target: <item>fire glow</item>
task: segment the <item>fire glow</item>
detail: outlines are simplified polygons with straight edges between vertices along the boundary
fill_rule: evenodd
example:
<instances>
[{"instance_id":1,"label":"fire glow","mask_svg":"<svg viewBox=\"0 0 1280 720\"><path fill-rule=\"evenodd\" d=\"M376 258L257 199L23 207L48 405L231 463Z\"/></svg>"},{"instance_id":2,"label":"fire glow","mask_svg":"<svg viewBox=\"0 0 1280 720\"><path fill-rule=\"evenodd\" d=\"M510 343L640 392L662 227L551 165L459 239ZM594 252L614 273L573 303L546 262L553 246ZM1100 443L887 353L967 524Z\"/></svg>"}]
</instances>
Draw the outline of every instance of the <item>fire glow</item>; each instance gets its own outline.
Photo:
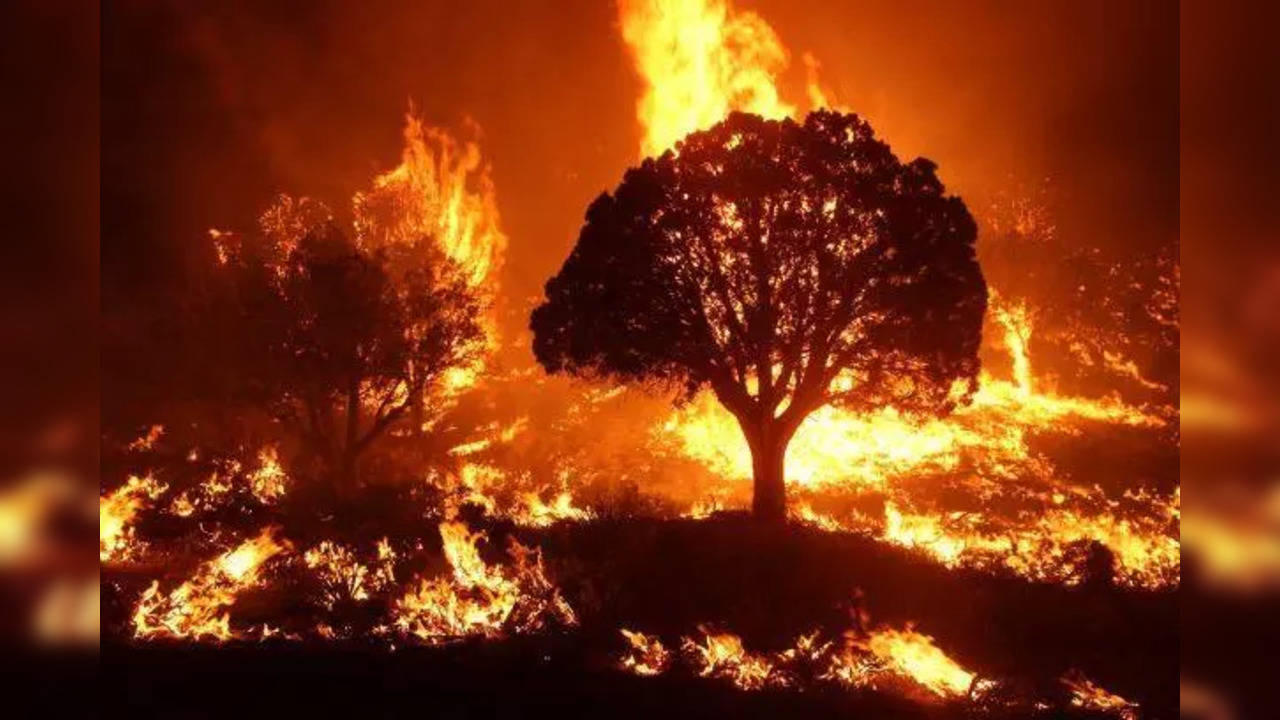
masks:
<instances>
[{"instance_id":1,"label":"fire glow","mask_svg":"<svg viewBox=\"0 0 1280 720\"><path fill-rule=\"evenodd\" d=\"M938 647L934 639L911 628L879 627L866 632L848 631L840 641L825 640L818 631L800 635L785 649L771 654L748 650L740 636L700 626L698 637L681 637L680 650L685 669L701 677L723 680L740 690L753 691L768 688L797 688L812 684L832 684L852 690L897 687L925 703L968 701L981 708L993 702L1001 683L993 678L985 678L966 668ZM619 668L646 678L672 672L676 656L654 635L625 629L621 630L626 647L618 658ZM1070 671L1058 680L1068 690L1072 706L1106 713L1127 720L1137 717L1137 705L1098 686L1078 671ZM1043 712L1051 706L1047 700L1030 697L1013 697L1000 701Z\"/></svg>"},{"instance_id":2,"label":"fire glow","mask_svg":"<svg viewBox=\"0 0 1280 720\"><path fill-rule=\"evenodd\" d=\"M478 544L485 539L483 534L471 533L465 525L457 522L445 522L439 528L445 555L451 568L451 576L425 579L396 602L393 612L395 625L402 632L430 643L438 643L470 636L494 637L506 631L526 633L543 628L547 622L558 622L564 626L574 626L577 621L572 609L545 575L540 554L513 541L509 553L513 564L507 567L487 564L480 556Z\"/></svg>"},{"instance_id":3,"label":"fire glow","mask_svg":"<svg viewBox=\"0 0 1280 720\"><path fill-rule=\"evenodd\" d=\"M490 166L479 144L428 124L412 108L404 121L401 161L351 197L352 230L357 247L442 253L479 302L482 349L415 398L408 382L378 394L353 382L350 417L376 418L389 406L409 408L388 433L408 445L417 440L439 456L414 468L415 526L438 531L440 554L425 549L435 540L391 534L297 538L254 517L255 537L229 530L226 519L247 507L270 516L301 495L312 478L296 447L273 441L238 449L240 460L171 447L202 480L184 488L148 454L168 441L163 426L153 426L126 447L143 467L100 499L100 560L106 568L147 571L173 558L204 558L183 577L167 574L131 596L130 628L135 641L351 641L366 638L334 618L353 606L375 616L370 633L388 644L437 645L567 631L586 624L591 603L579 603L551 542L519 543L620 517L716 522L749 506L753 457L739 421L705 388L669 408L670 388L659 388L631 406L627 392L592 381L559 384L523 357L511 358L498 308L518 302L500 282L508 246ZM1082 331L1075 361L1104 366L1116 380L1114 392L1087 396L1058 388L1051 360L1032 353L1042 330L1032 301L991 288L976 388L951 385L955 410L937 417L916 416L890 405L865 411L823 405L801 422L785 453L789 529L854 534L928 558L930 571L975 570L1047 585L1115 584L1125 591L1164 591L1180 584L1180 495L1137 484L1119 493L1066 470L1040 446L1045 438L1067 442L1114 430L1163 437L1177 431L1178 410L1155 401L1140 405L1119 391L1135 387L1159 397L1170 389L1146 379L1137 362ZM839 102L806 53L803 102L782 81L795 58L765 19L726 0L620 0L618 29L644 90L636 105L642 158L676 150L680 140L741 110L772 119L795 118ZM825 687L898 693L925 703L990 703L1002 681L986 677L911 623L798 635L783 650L754 650L742 636L711 622L679 638L617 627L625 648L612 662L620 671L648 678L683 672L747 691ZM305 578L317 614L287 629L240 614L251 591L288 587L287 575ZM628 447L557 453L559 436L617 415L633 430ZM676 487L620 477L607 488L636 502L624 508L599 486L618 456L640 467L670 462L698 478ZM1075 672L1058 679L1075 707L1135 719L1138 706ZM334 215L316 201L283 196L260 218L266 234L297 235L291 224L307 214ZM140 523L155 518L190 529L182 551L151 543ZM238 249L236 232L209 232L219 264L233 263ZM493 413L493 397L514 384L526 390L519 404ZM952 507L941 492L959 489L970 504ZM735 222L735 208L720 205L725 223ZM489 537L507 540L501 549L489 547ZM1041 711L1051 705L1022 698Z\"/></svg>"}]
</instances>

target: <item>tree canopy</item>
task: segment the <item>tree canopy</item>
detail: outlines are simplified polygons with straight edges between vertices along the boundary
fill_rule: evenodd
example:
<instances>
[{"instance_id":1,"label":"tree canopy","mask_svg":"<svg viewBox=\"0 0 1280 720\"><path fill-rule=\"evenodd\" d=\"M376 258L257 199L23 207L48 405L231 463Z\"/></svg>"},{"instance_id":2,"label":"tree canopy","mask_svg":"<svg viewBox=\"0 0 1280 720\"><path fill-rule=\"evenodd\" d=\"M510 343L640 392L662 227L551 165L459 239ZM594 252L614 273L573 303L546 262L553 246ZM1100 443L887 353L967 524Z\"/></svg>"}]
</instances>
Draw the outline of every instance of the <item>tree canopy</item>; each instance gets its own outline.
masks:
<instances>
[{"instance_id":1,"label":"tree canopy","mask_svg":"<svg viewBox=\"0 0 1280 720\"><path fill-rule=\"evenodd\" d=\"M264 216L262 237L230 238L217 249L231 283L240 344L246 354L244 383L272 414L293 429L342 489L349 490L355 480L356 460L394 425L414 418L425 396L447 370L464 365L483 349L479 302L447 258L425 241L414 248L366 248L341 231L322 207L283 200Z\"/></svg>"},{"instance_id":2,"label":"tree canopy","mask_svg":"<svg viewBox=\"0 0 1280 720\"><path fill-rule=\"evenodd\" d=\"M531 316L535 356L548 371L677 385L688 393L708 387L740 423L755 458L756 515L778 520L785 513L782 468L787 443L805 416L828 402L863 408L892 406L911 413L942 414L970 397L976 385L981 327L988 294L975 254L976 226L961 199L946 195L932 162L922 158L903 164L857 115L817 110L800 123L735 113L710 129L689 135L675 148L628 171L617 189L592 202L576 245L558 274L546 284L546 300Z\"/></svg>"}]
</instances>

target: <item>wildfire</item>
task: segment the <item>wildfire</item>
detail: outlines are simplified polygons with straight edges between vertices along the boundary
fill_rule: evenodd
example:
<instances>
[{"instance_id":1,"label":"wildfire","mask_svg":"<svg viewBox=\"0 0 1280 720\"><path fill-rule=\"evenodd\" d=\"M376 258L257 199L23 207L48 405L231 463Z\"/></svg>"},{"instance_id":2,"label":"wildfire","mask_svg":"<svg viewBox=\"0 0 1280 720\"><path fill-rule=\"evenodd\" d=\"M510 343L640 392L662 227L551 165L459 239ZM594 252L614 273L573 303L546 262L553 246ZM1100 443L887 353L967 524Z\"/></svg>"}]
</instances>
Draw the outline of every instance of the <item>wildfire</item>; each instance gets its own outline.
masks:
<instances>
[{"instance_id":1,"label":"wildfire","mask_svg":"<svg viewBox=\"0 0 1280 720\"><path fill-rule=\"evenodd\" d=\"M571 491L566 487L550 493L549 499L544 499L545 492L518 489L528 485L527 479L517 479L501 468L483 463L465 462L455 477L448 477L442 485L446 493L445 517L455 515L459 504L468 503L481 508L488 516L508 519L519 525L530 527L546 527L561 521L584 521L594 518L593 512L576 505ZM494 439L487 438L453 448L453 454L465 455L488 446ZM567 485L569 479L564 477L562 485Z\"/></svg>"},{"instance_id":2,"label":"wildfire","mask_svg":"<svg viewBox=\"0 0 1280 720\"><path fill-rule=\"evenodd\" d=\"M463 269L470 284L480 288L494 279L507 245L507 239L500 227L493 184L488 165L483 162L479 146L476 142L461 142L441 129L427 126L411 111L406 117L401 165L375 178L373 191L356 194L354 199L361 236L366 237L372 232L384 233L384 239L411 245L429 239ZM380 202L395 204L394 213L381 214Z\"/></svg>"},{"instance_id":3,"label":"wildfire","mask_svg":"<svg viewBox=\"0 0 1280 720\"><path fill-rule=\"evenodd\" d=\"M415 248L425 241L433 244L455 263L467 283L491 307L496 295L498 274L508 241L501 227L492 177L477 142L462 142L443 130L425 125L411 110L405 120L404 147L400 165L374 178L372 190L356 193L353 199L356 233L362 243ZM483 369L483 365L457 369L445 379L447 388L457 391L474 385ZM497 320L490 311L482 322L490 351L497 345Z\"/></svg>"},{"instance_id":4,"label":"wildfire","mask_svg":"<svg viewBox=\"0 0 1280 720\"><path fill-rule=\"evenodd\" d=\"M699 676L725 679L741 690L755 690L768 687L796 687L807 676L849 687L873 687L885 680L907 681L942 699L965 697L984 683L937 647L932 638L910 628L880 628L867 634L849 631L841 648L823 639L818 631L798 636L786 650L766 655L748 650L738 635L699 626L700 638L682 637L681 646L684 657ZM622 630L629 647L620 660L620 668L641 675L659 675L671 666L671 656L658 637Z\"/></svg>"},{"instance_id":5,"label":"wildfire","mask_svg":"<svg viewBox=\"0 0 1280 720\"><path fill-rule=\"evenodd\" d=\"M277 528L268 527L258 535L201 566L193 576L168 593L160 592L159 581L154 581L137 602L133 615L134 636L138 638L168 637L223 641L243 636L231 627L230 608L242 591L260 584L263 565L272 558L286 551L289 544L277 538Z\"/></svg>"},{"instance_id":6,"label":"wildfire","mask_svg":"<svg viewBox=\"0 0 1280 720\"><path fill-rule=\"evenodd\" d=\"M1061 682L1071 693L1071 702L1074 707L1107 713L1125 720L1137 720L1139 706L1098 686L1078 671L1072 671L1061 677Z\"/></svg>"},{"instance_id":7,"label":"wildfire","mask_svg":"<svg viewBox=\"0 0 1280 720\"><path fill-rule=\"evenodd\" d=\"M701 677L717 677L726 679L741 690L753 690L771 686L781 686L786 684L785 678L775 671L775 664L768 657L746 651L740 637L730 633L714 633L700 627L703 636L701 641L686 637L682 639L681 648L694 663Z\"/></svg>"},{"instance_id":8,"label":"wildfire","mask_svg":"<svg viewBox=\"0 0 1280 720\"><path fill-rule=\"evenodd\" d=\"M361 601L369 599L371 592L379 592L391 586L395 581L394 566L396 554L387 539L383 538L376 546L376 561L372 568L368 565L361 563L355 551L341 544L328 540L323 541L303 554L303 561L318 577L322 590L322 602L326 608L332 609L339 603L345 601Z\"/></svg>"},{"instance_id":9,"label":"wildfire","mask_svg":"<svg viewBox=\"0 0 1280 720\"><path fill-rule=\"evenodd\" d=\"M1030 432L1039 429L1061 429L1063 423L1084 420L1142 427L1164 426L1164 418L1112 399L1089 399L1034 392L1030 360L1025 346L1031 331L1024 306L1014 304L1012 310L994 310L995 319L1004 327L1017 378L1013 383L984 374L972 403L945 419L916 420L890 407L867 413L855 413L828 406L813 413L800 426L787 452L787 481L801 487L885 489L893 478L921 472L947 472L957 469L966 455L974 457L991 475L1013 476L1040 472L1027 441ZM748 480L752 473L750 452L735 419L706 392L670 416L659 432L677 436L685 454L724 478Z\"/></svg>"},{"instance_id":10,"label":"wildfire","mask_svg":"<svg viewBox=\"0 0 1280 720\"><path fill-rule=\"evenodd\" d=\"M1030 349L1036 319L1027 304L992 291L990 311L996 349L1008 353L1012 378L1005 380L984 372L971 403L944 419L918 420L891 407L859 414L825 406L808 417L797 431L786 453L787 481L795 490L898 495L901 484L929 475L946 475L971 469L984 496L1002 493L1001 481L1014 481L1055 487L1054 495L1068 495L1051 464L1032 450L1028 441L1035 432L1078 433L1083 422L1150 428L1166 427L1170 414L1131 406L1116 398L1085 398L1058 394L1034 372ZM784 100L779 81L790 55L772 28L757 14L737 10L727 0L629 0L619 5L621 31L645 86L638 107L642 155L654 155L674 147L687 133L711 126L736 109L774 118L799 115L800 103ZM945 564L1001 565L1030 577L1077 579L1075 569L1063 566L1067 545L1088 540L1104 543L1117 557L1121 581L1155 587L1177 581L1178 543L1158 517L1125 519L1107 511L1089 513L1056 506L1015 526L1007 521L995 532L979 531L976 518L902 512L890 501L881 520L863 517L835 519L800 501L791 511L795 519L827 530L850 529L872 532L888 542L922 550ZM737 422L706 392L653 428L655 438L675 438L681 452L727 483L714 494L717 509L752 477L751 455ZM818 77L819 60L804 54L809 105L831 107L838 101ZM1110 369L1151 389L1132 362L1109 350L1101 356ZM711 505L702 500L684 516L699 518L709 515Z\"/></svg>"},{"instance_id":11,"label":"wildfire","mask_svg":"<svg viewBox=\"0 0 1280 720\"><path fill-rule=\"evenodd\" d=\"M682 517L699 520L708 518L715 513L726 509L725 503L721 497L713 496L702 500L695 501L691 507L681 515Z\"/></svg>"},{"instance_id":12,"label":"wildfire","mask_svg":"<svg viewBox=\"0 0 1280 720\"><path fill-rule=\"evenodd\" d=\"M136 558L142 549L142 544L136 537L133 525L139 512L151 501L158 499L168 488L166 484L160 482L150 475L140 476L130 476L124 485L100 499L99 505L100 535L100 561L104 563L111 562L121 562Z\"/></svg>"},{"instance_id":13,"label":"wildfire","mask_svg":"<svg viewBox=\"0 0 1280 720\"><path fill-rule=\"evenodd\" d=\"M481 557L477 544L485 539L483 532L471 533L465 523L445 522L439 526L446 559L451 567L451 576L422 579L418 587L396 601L393 610L395 624L402 632L430 643L439 643L470 636L495 637L508 632L524 633L540 629L552 621L574 626L577 621L572 609L545 575L540 554L513 541L508 551L513 563L509 566L489 565Z\"/></svg>"},{"instance_id":14,"label":"wildfire","mask_svg":"<svg viewBox=\"0 0 1280 720\"><path fill-rule=\"evenodd\" d=\"M530 492L523 495L524 505L511 517L517 524L534 527L546 527L561 521L584 521L593 518L591 511L575 506L572 494L565 489L554 495L550 502L544 502L539 494Z\"/></svg>"},{"instance_id":15,"label":"wildfire","mask_svg":"<svg viewBox=\"0 0 1280 720\"><path fill-rule=\"evenodd\" d=\"M671 664L672 654L662 643L658 637L640 632L621 629L621 633L629 645L629 649L618 663L622 669L643 676L651 676L663 674Z\"/></svg>"},{"instance_id":16,"label":"wildfire","mask_svg":"<svg viewBox=\"0 0 1280 720\"><path fill-rule=\"evenodd\" d=\"M233 458L214 458L211 462L212 468L202 482L173 495L167 506L169 512L179 517L190 517L198 512L207 512L223 506L236 497L250 498L263 505L273 505L284 497L289 487L289 476L280 463L277 446L269 445L258 450L256 466L247 471L240 460ZM199 459L194 450L188 457L189 462Z\"/></svg>"},{"instance_id":17,"label":"wildfire","mask_svg":"<svg viewBox=\"0 0 1280 720\"><path fill-rule=\"evenodd\" d=\"M992 292L993 300L989 306L989 310L997 323L1003 328L1003 340L1012 361L1013 379L1018 393L1025 398L1033 396L1033 379L1030 362L1029 344L1033 326L1029 310L1024 303L1003 303L998 300L998 295Z\"/></svg>"},{"instance_id":18,"label":"wildfire","mask_svg":"<svg viewBox=\"0 0 1280 720\"><path fill-rule=\"evenodd\" d=\"M1130 498L1138 511L1125 518L1111 511L1117 504L1100 493L1062 485L1049 462L1032 451L1028 439L1035 432L1071 433L1083 421L1150 428L1165 426L1166 417L1110 398L1097 399L1065 396L1037 387L1028 348L1032 330L1030 314L1021 303L993 303L993 319L1002 329L1003 345L1011 356L1015 380L1001 380L984 373L973 402L944 419L916 420L890 408L859 414L828 406L817 411L801 425L787 452L787 480L795 489L811 492L881 493L893 498L902 486L922 476L947 474L973 467L972 489L989 498L1012 490L1004 481L1030 481L1053 488L1053 492L1018 489L1022 494L1041 497L1049 509L1016 522L970 514L906 513L890 498L880 521L861 515L842 519L819 513L802 500L790 510L795 520L826 530L849 530L873 534L886 542L920 550L948 566L1004 567L1030 578L1077 581L1082 569L1070 565L1067 548L1076 542L1097 541L1116 554L1119 580L1131 585L1158 587L1178 581L1179 539L1168 531L1168 506L1177 501L1154 497ZM730 483L745 484L752 476L750 452L735 419L706 393L675 412L654 433L677 437L681 451ZM1105 509L1098 513L1057 506L1068 496Z\"/></svg>"},{"instance_id":19,"label":"wildfire","mask_svg":"<svg viewBox=\"0 0 1280 720\"><path fill-rule=\"evenodd\" d=\"M710 127L734 110L744 110L774 119L791 115L796 109L782 100L775 82L788 63L788 53L771 27L756 13L735 10L727 0L627 0L619 4L622 33L647 88L638 105L638 116L646 132L641 148L644 155L658 155L691 132Z\"/></svg>"},{"instance_id":20,"label":"wildfire","mask_svg":"<svg viewBox=\"0 0 1280 720\"><path fill-rule=\"evenodd\" d=\"M279 463L277 447L269 446L261 450L258 457L259 461L259 466L248 475L249 486L254 497L264 504L269 504L282 498L286 492L288 476Z\"/></svg>"},{"instance_id":21,"label":"wildfire","mask_svg":"<svg viewBox=\"0 0 1280 720\"><path fill-rule=\"evenodd\" d=\"M130 451L140 452L153 450L158 440L163 436L165 429L163 425L153 424L148 429L146 433L130 442L125 448Z\"/></svg>"},{"instance_id":22,"label":"wildfire","mask_svg":"<svg viewBox=\"0 0 1280 720\"><path fill-rule=\"evenodd\" d=\"M784 651L768 654L748 650L740 636L699 626L700 638L682 637L681 647L686 666L699 676L723 679L744 692L766 688L803 688L812 683L828 683L847 688L891 690L925 702L969 702L982 708L1002 683L981 677L942 650L932 637L916 631L910 624L900 628L883 626L869 631L847 630L842 644L823 639L820 630L800 635ZM1125 720L1135 720L1140 707L1100 687L1076 670L1059 678L1070 694L1068 701L1072 707L1107 713ZM671 670L674 659L659 637L625 629L621 630L627 645L618 662L620 669L642 676L654 676ZM1043 712L1053 707L1045 698L1010 696L1003 701L1011 708L1019 706Z\"/></svg>"},{"instance_id":23,"label":"wildfire","mask_svg":"<svg viewBox=\"0 0 1280 720\"><path fill-rule=\"evenodd\" d=\"M935 645L933 638L908 628L900 630L889 628L873 631L868 638L860 643L884 665L887 671L908 677L936 695L943 697L955 697L967 695L975 679L974 673L967 671Z\"/></svg>"}]
</instances>

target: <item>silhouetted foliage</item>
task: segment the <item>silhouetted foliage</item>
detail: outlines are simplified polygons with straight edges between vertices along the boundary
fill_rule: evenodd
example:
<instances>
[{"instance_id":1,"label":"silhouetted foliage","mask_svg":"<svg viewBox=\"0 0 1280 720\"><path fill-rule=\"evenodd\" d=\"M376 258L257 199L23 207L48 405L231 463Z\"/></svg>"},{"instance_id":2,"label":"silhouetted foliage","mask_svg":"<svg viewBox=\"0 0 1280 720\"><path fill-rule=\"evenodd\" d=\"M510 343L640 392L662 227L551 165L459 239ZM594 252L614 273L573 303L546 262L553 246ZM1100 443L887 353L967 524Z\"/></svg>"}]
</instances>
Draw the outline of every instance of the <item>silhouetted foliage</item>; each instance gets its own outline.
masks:
<instances>
[{"instance_id":1,"label":"silhouetted foliage","mask_svg":"<svg viewBox=\"0 0 1280 720\"><path fill-rule=\"evenodd\" d=\"M986 215L980 254L985 275L1004 298L1026 303L1033 329L1030 339L1031 354L1039 371L1053 375L1056 384L1068 392L1087 394L1113 393L1119 388L1130 401L1176 402L1179 385L1179 318L1180 274L1177 241L1160 248L1158 252L1136 252L1062 235L1052 220L1049 192L1029 197L1001 197Z\"/></svg>"},{"instance_id":2,"label":"silhouetted foliage","mask_svg":"<svg viewBox=\"0 0 1280 720\"><path fill-rule=\"evenodd\" d=\"M350 492L357 481L357 462L369 447L392 428L405 422L446 372L471 360L481 347L478 301L447 259L425 242L411 254L361 248L327 218L327 212L283 202L265 216L262 237L226 239L218 246L240 323L238 339L245 354L243 387L274 416L298 434L309 454L336 483L339 492Z\"/></svg>"},{"instance_id":3,"label":"silhouetted foliage","mask_svg":"<svg viewBox=\"0 0 1280 720\"><path fill-rule=\"evenodd\" d=\"M619 187L592 202L576 246L558 274L546 284L546 300L532 315L535 354L546 370L677 385L690 393L707 386L738 421L753 452L756 517L775 520L785 516L783 461L787 445L802 420L822 404L838 403L857 408L896 407L908 413L941 414L969 398L975 388L986 288L974 253L975 225L961 199L946 196L929 160L901 163L858 116L819 110L800 123L736 113L709 130L690 134L677 148L628 171Z\"/></svg>"}]
</instances>

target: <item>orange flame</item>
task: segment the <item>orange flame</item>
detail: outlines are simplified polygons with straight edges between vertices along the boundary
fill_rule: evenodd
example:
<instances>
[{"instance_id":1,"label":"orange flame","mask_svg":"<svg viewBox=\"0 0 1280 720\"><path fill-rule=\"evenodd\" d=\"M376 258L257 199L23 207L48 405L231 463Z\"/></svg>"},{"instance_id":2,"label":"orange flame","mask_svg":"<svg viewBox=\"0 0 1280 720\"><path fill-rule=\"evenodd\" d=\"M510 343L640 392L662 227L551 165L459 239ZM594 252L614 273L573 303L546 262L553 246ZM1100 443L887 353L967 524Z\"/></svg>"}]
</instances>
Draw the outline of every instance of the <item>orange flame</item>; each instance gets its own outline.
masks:
<instances>
[{"instance_id":1,"label":"orange flame","mask_svg":"<svg viewBox=\"0 0 1280 720\"><path fill-rule=\"evenodd\" d=\"M1083 421L1159 429L1168 422L1164 416L1111 399L1072 397L1037 388L1028 349L1031 332L1030 315L1022 304L994 302L993 319L1004 329L1004 345L1013 357L1015 381L1000 380L984 373L972 403L944 419L915 420L891 408L858 414L831 407L821 408L803 422L787 452L787 482L796 488L811 491L831 490L893 493L895 484L925 474L952 473L970 464L979 474L970 482L981 493L1000 493L999 481L1035 479L1055 486L1054 470L1028 446L1031 433L1048 429L1067 433ZM1055 507L1033 518L1029 523L988 535L939 515L903 513L892 501L887 504L882 524L863 517L845 521L823 515L801 500L791 509L792 518L822 529L870 530L887 542L924 551L947 566L998 564L1031 578L1047 579L1056 575L1078 580L1078 573L1063 565L1068 544L1097 540L1116 554L1122 582L1155 588L1176 581L1180 561L1178 537L1168 533L1167 499L1145 497L1151 512L1133 519ZM751 454L735 420L707 393L675 412L654 433L677 438L681 452L740 489L752 475ZM1072 488L1055 494L1078 496L1083 492ZM1111 506L1098 492L1084 495Z\"/></svg>"},{"instance_id":2,"label":"orange flame","mask_svg":"<svg viewBox=\"0 0 1280 720\"><path fill-rule=\"evenodd\" d=\"M367 239L378 233L380 241L412 245L425 241L433 242L460 267L471 287L493 291L489 285L495 279L507 246L507 239L502 230L489 168L482 158L478 143L459 141L445 131L427 126L411 112L406 117L402 161L396 168L376 177L371 191L356 194L353 200L356 210L358 234Z\"/></svg>"},{"instance_id":3,"label":"orange flame","mask_svg":"<svg viewBox=\"0 0 1280 720\"><path fill-rule=\"evenodd\" d=\"M641 146L642 155L659 155L689 133L712 126L736 109L776 119L794 114L795 108L781 99L775 82L788 63L788 53L771 27L756 13L735 10L728 0L626 0L619 4L622 33L646 87L638 105L638 116L645 133Z\"/></svg>"},{"instance_id":4,"label":"orange flame","mask_svg":"<svg viewBox=\"0 0 1280 720\"><path fill-rule=\"evenodd\" d=\"M703 636L700 642L688 637L682 639L681 648L696 664L700 675L704 677L718 677L726 679L742 690L755 690L770 686L785 685L785 677L775 672L774 662L762 655L746 651L740 637L731 633L714 633L700 627Z\"/></svg>"},{"instance_id":5,"label":"orange flame","mask_svg":"<svg viewBox=\"0 0 1280 720\"><path fill-rule=\"evenodd\" d=\"M465 523L444 522L439 527L446 558L452 570L451 576L422 579L418 587L394 602L393 613L396 625L403 633L434 644L471 636L496 637L508 631L523 633L541 629L554 620L566 625L575 625L577 621L572 609L545 575L540 554L513 541L509 550L514 563L507 567L487 564L481 557L477 545L486 538L483 533L471 533Z\"/></svg>"},{"instance_id":6,"label":"orange flame","mask_svg":"<svg viewBox=\"0 0 1280 720\"><path fill-rule=\"evenodd\" d=\"M630 647L619 662L621 668L642 676L652 676L662 674L671 664L671 653L656 636L621 628L621 632Z\"/></svg>"},{"instance_id":7,"label":"orange flame","mask_svg":"<svg viewBox=\"0 0 1280 720\"><path fill-rule=\"evenodd\" d=\"M865 647L886 665L888 670L910 678L935 694L943 697L967 695L976 676L962 667L934 644L933 638L908 628L900 630L889 628L873 631L865 641Z\"/></svg>"},{"instance_id":8,"label":"orange flame","mask_svg":"<svg viewBox=\"0 0 1280 720\"><path fill-rule=\"evenodd\" d=\"M385 537L377 545L377 561L373 568L360 562L354 551L344 545L328 540L323 541L303 554L303 560L306 566L316 573L321 583L323 604L330 610L341 601L362 601L370 598L370 592L381 591L395 582L394 564L396 554Z\"/></svg>"},{"instance_id":9,"label":"orange flame","mask_svg":"<svg viewBox=\"0 0 1280 720\"><path fill-rule=\"evenodd\" d=\"M100 561L104 563L126 561L136 558L143 548L142 543L136 538L133 524L138 514L148 502L159 498L169 487L150 476L130 476L125 484L111 493L100 498L99 506L100 530Z\"/></svg>"},{"instance_id":10,"label":"orange flame","mask_svg":"<svg viewBox=\"0 0 1280 720\"><path fill-rule=\"evenodd\" d=\"M425 125L411 110L406 116L401 164L374 178L372 190L356 193L353 199L356 233L362 243L413 248L429 241L456 265L462 278L488 308L480 321L490 353L498 345L497 322L493 309L500 267L508 244L497 207L495 189L488 164L483 159L478 142L462 142L445 131ZM450 370L444 379L445 391L457 391L474 386L484 368L484 358L471 365Z\"/></svg>"},{"instance_id":11,"label":"orange flame","mask_svg":"<svg viewBox=\"0 0 1280 720\"><path fill-rule=\"evenodd\" d=\"M1071 693L1071 702L1074 707L1111 714L1123 720L1136 720L1140 706L1100 687L1078 671L1071 671L1062 677L1061 681Z\"/></svg>"},{"instance_id":12,"label":"orange flame","mask_svg":"<svg viewBox=\"0 0 1280 720\"><path fill-rule=\"evenodd\" d=\"M258 456L259 466L247 476L252 494L261 502L269 504L283 497L287 488L288 477L279 463L277 447L267 446L260 451Z\"/></svg>"},{"instance_id":13,"label":"orange flame","mask_svg":"<svg viewBox=\"0 0 1280 720\"><path fill-rule=\"evenodd\" d=\"M268 527L257 536L201 566L193 576L166 594L160 592L159 581L154 581L139 599L133 614L134 636L140 638L170 637L224 641L244 635L232 628L229 609L243 590L260 584L262 568L266 561L288 550L288 544L276 537L277 528Z\"/></svg>"}]
</instances>

